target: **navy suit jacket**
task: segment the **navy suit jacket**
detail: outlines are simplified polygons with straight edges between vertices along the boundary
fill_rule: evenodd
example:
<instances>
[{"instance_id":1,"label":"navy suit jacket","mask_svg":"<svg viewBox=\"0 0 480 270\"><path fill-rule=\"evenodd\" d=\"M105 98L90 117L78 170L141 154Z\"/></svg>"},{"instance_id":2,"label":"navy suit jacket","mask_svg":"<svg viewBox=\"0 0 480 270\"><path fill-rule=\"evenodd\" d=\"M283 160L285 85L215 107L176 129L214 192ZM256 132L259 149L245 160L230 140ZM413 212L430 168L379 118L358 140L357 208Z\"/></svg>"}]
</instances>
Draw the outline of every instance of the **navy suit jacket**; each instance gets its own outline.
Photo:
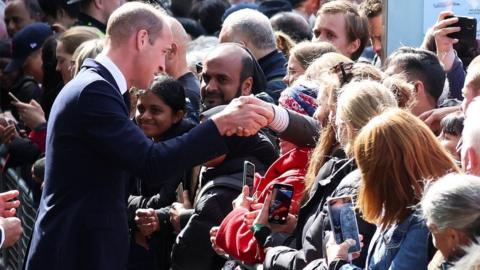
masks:
<instances>
[{"instance_id":1,"label":"navy suit jacket","mask_svg":"<svg viewBox=\"0 0 480 270\"><path fill-rule=\"evenodd\" d=\"M159 181L225 153L228 149L213 121L208 121L192 130L183 136L159 143L153 143L129 118L127 107L115 81L109 71L93 60L87 59L81 72L64 87L54 102L48 123L46 155L45 183L26 265L27 270L42 269L125 269L128 255L128 233L126 203L128 175L133 174L147 181Z\"/></svg>"}]
</instances>

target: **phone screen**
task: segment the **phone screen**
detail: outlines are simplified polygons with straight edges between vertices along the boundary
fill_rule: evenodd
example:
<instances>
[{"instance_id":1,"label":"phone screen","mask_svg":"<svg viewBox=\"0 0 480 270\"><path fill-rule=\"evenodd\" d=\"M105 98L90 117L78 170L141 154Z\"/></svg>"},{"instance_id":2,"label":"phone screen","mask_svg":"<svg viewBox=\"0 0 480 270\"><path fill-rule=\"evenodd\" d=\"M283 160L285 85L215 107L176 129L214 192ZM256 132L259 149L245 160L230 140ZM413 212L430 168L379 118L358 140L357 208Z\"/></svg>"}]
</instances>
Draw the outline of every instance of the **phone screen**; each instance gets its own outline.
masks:
<instances>
[{"instance_id":1,"label":"phone screen","mask_svg":"<svg viewBox=\"0 0 480 270\"><path fill-rule=\"evenodd\" d=\"M255 166L254 164L248 161L245 161L244 163L243 176L243 186L247 185L249 188L249 195L250 197L254 194L253 187L254 182Z\"/></svg>"},{"instance_id":2,"label":"phone screen","mask_svg":"<svg viewBox=\"0 0 480 270\"><path fill-rule=\"evenodd\" d=\"M331 226L334 234L335 240L337 244L343 243L346 239L352 239L356 241L355 245L349 248L349 253L355 252L359 252L361 250L359 236L358 227L352 197L348 196L344 197L332 198L327 201L328 210Z\"/></svg>"},{"instance_id":3,"label":"phone screen","mask_svg":"<svg viewBox=\"0 0 480 270\"><path fill-rule=\"evenodd\" d=\"M269 212L269 222L279 224L285 224L288 216L290 206L293 193L293 185L278 184L274 184L273 189L272 195L272 199L270 203Z\"/></svg>"}]
</instances>

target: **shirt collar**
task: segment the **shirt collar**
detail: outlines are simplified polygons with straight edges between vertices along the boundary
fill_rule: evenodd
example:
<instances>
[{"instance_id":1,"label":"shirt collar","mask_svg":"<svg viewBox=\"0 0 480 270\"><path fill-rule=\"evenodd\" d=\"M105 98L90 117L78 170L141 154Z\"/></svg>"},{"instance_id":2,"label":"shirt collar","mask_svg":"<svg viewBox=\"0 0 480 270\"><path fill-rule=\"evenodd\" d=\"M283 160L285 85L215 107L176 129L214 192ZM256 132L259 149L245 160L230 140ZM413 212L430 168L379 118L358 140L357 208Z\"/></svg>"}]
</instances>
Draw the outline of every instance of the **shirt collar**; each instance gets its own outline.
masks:
<instances>
[{"instance_id":1,"label":"shirt collar","mask_svg":"<svg viewBox=\"0 0 480 270\"><path fill-rule=\"evenodd\" d=\"M118 67L108 56L104 54L100 54L94 59L101 64L110 72L119 88L122 95L127 91L127 83L125 78L123 74Z\"/></svg>"}]
</instances>

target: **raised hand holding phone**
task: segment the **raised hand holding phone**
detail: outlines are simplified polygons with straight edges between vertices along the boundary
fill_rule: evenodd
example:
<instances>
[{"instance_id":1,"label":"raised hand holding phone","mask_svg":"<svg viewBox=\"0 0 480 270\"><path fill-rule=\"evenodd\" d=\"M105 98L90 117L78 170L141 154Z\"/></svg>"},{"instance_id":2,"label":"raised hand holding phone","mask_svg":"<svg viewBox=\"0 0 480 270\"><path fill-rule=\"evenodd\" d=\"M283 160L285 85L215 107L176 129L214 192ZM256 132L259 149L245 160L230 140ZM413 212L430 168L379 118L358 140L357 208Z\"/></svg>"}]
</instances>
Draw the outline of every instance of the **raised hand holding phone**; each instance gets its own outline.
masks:
<instances>
[{"instance_id":1,"label":"raised hand holding phone","mask_svg":"<svg viewBox=\"0 0 480 270\"><path fill-rule=\"evenodd\" d=\"M252 197L254 194L254 181L255 169L255 165L252 163L246 160L244 161L243 176L243 186L248 186L249 190L249 197Z\"/></svg>"},{"instance_id":2,"label":"raised hand holding phone","mask_svg":"<svg viewBox=\"0 0 480 270\"><path fill-rule=\"evenodd\" d=\"M297 223L297 219L294 215L290 214L288 210L286 212L286 216L283 223L274 222L274 223L269 222L270 212L271 207L273 203L274 198L273 191L268 193L265 199L264 203L252 204L253 211L246 214L244 222L249 226L254 226L252 225L259 224L264 225L268 227L273 231L278 232L293 233ZM279 184L274 185L284 186L285 185ZM293 186L292 188L292 194L293 192Z\"/></svg>"},{"instance_id":3,"label":"raised hand holding phone","mask_svg":"<svg viewBox=\"0 0 480 270\"><path fill-rule=\"evenodd\" d=\"M293 186L285 184L273 184L272 199L269 208L269 216L268 220L270 223L281 224L285 224L287 221L287 219L291 202L293 195Z\"/></svg>"},{"instance_id":4,"label":"raised hand holding phone","mask_svg":"<svg viewBox=\"0 0 480 270\"><path fill-rule=\"evenodd\" d=\"M46 123L45 114L40 104L33 99L28 103L21 102L18 99L12 103L17 109L21 119L25 124L28 127L33 130L40 125Z\"/></svg>"},{"instance_id":5,"label":"raised hand holding phone","mask_svg":"<svg viewBox=\"0 0 480 270\"><path fill-rule=\"evenodd\" d=\"M346 240L350 239L356 242L348 248L348 253L360 252L361 250L359 234L355 211L353 205L353 200L351 196L342 196L344 197L329 198L327 201L327 209L329 216L331 227L335 241L338 244L344 243Z\"/></svg>"}]
</instances>

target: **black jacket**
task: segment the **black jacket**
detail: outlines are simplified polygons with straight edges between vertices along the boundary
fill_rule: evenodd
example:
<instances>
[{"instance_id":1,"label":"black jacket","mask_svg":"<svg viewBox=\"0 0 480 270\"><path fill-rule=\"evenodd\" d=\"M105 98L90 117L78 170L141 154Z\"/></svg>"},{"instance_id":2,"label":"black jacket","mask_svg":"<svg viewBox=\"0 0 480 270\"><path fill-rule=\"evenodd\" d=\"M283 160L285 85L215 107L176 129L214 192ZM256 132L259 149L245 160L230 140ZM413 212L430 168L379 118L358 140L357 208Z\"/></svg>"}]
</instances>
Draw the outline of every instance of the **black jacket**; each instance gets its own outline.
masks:
<instances>
[{"instance_id":1,"label":"black jacket","mask_svg":"<svg viewBox=\"0 0 480 270\"><path fill-rule=\"evenodd\" d=\"M272 144L269 140L259 135L250 137L234 137L227 139L229 147L229 151L224 162L217 167L208 169L201 174L201 189L194 204L194 211L187 223L178 236L172 250L172 269L201 270L220 269L223 265L225 260L214 252L211 245L209 231L214 226L219 226L222 221L232 210L232 202L241 192L242 184L243 166L245 159L255 164L256 171L263 174L269 166L276 160L277 156Z\"/></svg>"},{"instance_id":2,"label":"black jacket","mask_svg":"<svg viewBox=\"0 0 480 270\"><path fill-rule=\"evenodd\" d=\"M287 61L283 54L276 50L273 51L260 59L259 58L258 62L262 69L267 81L267 86L265 91L278 105L278 101L281 92L288 86L283 82L283 78L286 74L286 67Z\"/></svg>"},{"instance_id":3,"label":"black jacket","mask_svg":"<svg viewBox=\"0 0 480 270\"><path fill-rule=\"evenodd\" d=\"M294 249L287 247L275 247L267 253L264 263L264 269L303 269L309 262L322 257L323 253L322 246L323 233L324 229L323 224L323 219L318 219L319 215L322 215L323 205L345 176L355 169L356 165L352 159L338 158L333 157L324 164L317 175L315 183L310 192L310 197L300 209L298 219L297 226L294 232L295 242Z\"/></svg>"},{"instance_id":4,"label":"black jacket","mask_svg":"<svg viewBox=\"0 0 480 270\"><path fill-rule=\"evenodd\" d=\"M316 265L313 269L322 269L321 265L324 264L323 258L325 253L324 248L327 238L325 237L326 233L330 228L328 213L326 209L326 197L318 208L316 214L309 219L305 225L303 241L301 249L290 249L283 247L276 248L276 250L268 253L265 262L267 264L265 269L302 269L310 263ZM356 198L360 176L359 171L351 167L350 171L340 182L336 184L335 190L328 197L337 197L349 195ZM364 237L363 241L364 247L368 247L371 239L376 229L375 225L368 223L362 219L357 212L357 219L359 231ZM368 248L363 248L360 257L352 262L357 265L365 265ZM355 165L354 161L350 159L351 165ZM312 265L307 266L312 268Z\"/></svg>"}]
</instances>

